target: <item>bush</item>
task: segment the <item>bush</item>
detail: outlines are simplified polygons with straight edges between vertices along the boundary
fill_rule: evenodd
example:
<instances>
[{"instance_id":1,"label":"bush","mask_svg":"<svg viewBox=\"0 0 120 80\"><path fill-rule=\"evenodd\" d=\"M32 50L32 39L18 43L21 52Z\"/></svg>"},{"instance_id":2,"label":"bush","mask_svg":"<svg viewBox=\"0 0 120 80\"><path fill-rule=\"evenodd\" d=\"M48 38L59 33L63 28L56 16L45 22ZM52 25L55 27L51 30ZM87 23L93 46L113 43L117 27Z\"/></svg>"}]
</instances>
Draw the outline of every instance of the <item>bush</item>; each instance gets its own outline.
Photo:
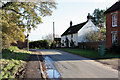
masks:
<instances>
[{"instance_id":1,"label":"bush","mask_svg":"<svg viewBox=\"0 0 120 80\"><path fill-rule=\"evenodd\" d=\"M49 43L48 40L43 40L43 42L44 46L42 46L46 49L50 48L49 47Z\"/></svg>"},{"instance_id":2,"label":"bush","mask_svg":"<svg viewBox=\"0 0 120 80\"><path fill-rule=\"evenodd\" d=\"M20 49L16 46L10 46L8 49L11 51L19 50Z\"/></svg>"},{"instance_id":3,"label":"bush","mask_svg":"<svg viewBox=\"0 0 120 80\"><path fill-rule=\"evenodd\" d=\"M56 45L56 41L52 42L52 43L50 47L51 49L55 49Z\"/></svg>"},{"instance_id":4,"label":"bush","mask_svg":"<svg viewBox=\"0 0 120 80\"><path fill-rule=\"evenodd\" d=\"M111 52L120 53L120 45L117 45L113 44L112 47L107 51Z\"/></svg>"},{"instance_id":5,"label":"bush","mask_svg":"<svg viewBox=\"0 0 120 80\"><path fill-rule=\"evenodd\" d=\"M48 49L49 48L49 44L48 40L40 40L36 41L33 41L29 43L29 47L32 48L36 48L37 50L37 48L41 49L42 48Z\"/></svg>"},{"instance_id":6,"label":"bush","mask_svg":"<svg viewBox=\"0 0 120 80\"><path fill-rule=\"evenodd\" d=\"M26 66L23 65L25 65L25 61L29 58L30 54L31 53L26 51L20 50L12 52L14 51L10 51L10 49L2 49L2 54L1 65L2 63L1 70L1 76L2 80L10 80L8 79L12 80L14 77L15 80L19 79L17 78L22 78L23 71L20 69L22 69ZM14 48L11 49L13 49L15 50L16 49L18 49L16 48L14 49ZM15 79L16 77L17 79Z\"/></svg>"},{"instance_id":7,"label":"bush","mask_svg":"<svg viewBox=\"0 0 120 80\"><path fill-rule=\"evenodd\" d=\"M99 31L95 32L94 30L93 32L87 33L85 36L86 41L90 42L103 41L106 39L106 35L103 33Z\"/></svg>"}]
</instances>

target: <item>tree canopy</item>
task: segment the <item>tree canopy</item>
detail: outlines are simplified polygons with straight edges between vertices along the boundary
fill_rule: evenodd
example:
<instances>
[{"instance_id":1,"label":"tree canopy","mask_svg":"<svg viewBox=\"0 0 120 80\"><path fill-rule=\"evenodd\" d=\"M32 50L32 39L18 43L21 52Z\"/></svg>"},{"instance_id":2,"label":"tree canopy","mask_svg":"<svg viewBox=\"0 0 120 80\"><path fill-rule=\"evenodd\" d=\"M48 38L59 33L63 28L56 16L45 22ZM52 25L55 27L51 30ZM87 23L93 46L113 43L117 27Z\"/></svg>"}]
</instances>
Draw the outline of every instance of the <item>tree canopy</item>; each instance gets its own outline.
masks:
<instances>
[{"instance_id":1,"label":"tree canopy","mask_svg":"<svg viewBox=\"0 0 120 80\"><path fill-rule=\"evenodd\" d=\"M53 1L49 2L51 1L48 1L44 2L40 1L38 2L2 2L1 1L2 5L0 8L0 12L2 17L0 19L2 27L2 38L3 44L1 45L7 45L6 47L12 42L16 40L19 40L24 41L25 39L25 35L23 33L27 28L29 31L29 33L31 29L34 28L34 29L38 27L35 25L42 23L42 21L41 17L48 16L50 16L52 13L54 8L55 10L56 6L56 3Z\"/></svg>"},{"instance_id":2,"label":"tree canopy","mask_svg":"<svg viewBox=\"0 0 120 80\"><path fill-rule=\"evenodd\" d=\"M105 10L103 9L104 10L96 9L95 9L92 15L92 21L96 26L100 27L100 28L105 26L105 24L106 18L104 14Z\"/></svg>"}]
</instances>

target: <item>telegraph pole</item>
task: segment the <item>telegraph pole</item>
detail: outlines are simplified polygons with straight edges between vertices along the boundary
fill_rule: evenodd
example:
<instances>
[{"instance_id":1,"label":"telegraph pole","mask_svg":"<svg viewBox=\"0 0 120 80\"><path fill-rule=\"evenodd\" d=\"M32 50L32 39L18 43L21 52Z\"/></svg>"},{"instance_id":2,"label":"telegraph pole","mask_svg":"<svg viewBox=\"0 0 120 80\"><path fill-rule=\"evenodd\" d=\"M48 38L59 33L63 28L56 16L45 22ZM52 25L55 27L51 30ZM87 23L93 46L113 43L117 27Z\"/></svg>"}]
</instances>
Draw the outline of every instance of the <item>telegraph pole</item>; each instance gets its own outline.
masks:
<instances>
[{"instance_id":1,"label":"telegraph pole","mask_svg":"<svg viewBox=\"0 0 120 80\"><path fill-rule=\"evenodd\" d=\"M53 40L54 42L55 34L54 22L53 23Z\"/></svg>"}]
</instances>

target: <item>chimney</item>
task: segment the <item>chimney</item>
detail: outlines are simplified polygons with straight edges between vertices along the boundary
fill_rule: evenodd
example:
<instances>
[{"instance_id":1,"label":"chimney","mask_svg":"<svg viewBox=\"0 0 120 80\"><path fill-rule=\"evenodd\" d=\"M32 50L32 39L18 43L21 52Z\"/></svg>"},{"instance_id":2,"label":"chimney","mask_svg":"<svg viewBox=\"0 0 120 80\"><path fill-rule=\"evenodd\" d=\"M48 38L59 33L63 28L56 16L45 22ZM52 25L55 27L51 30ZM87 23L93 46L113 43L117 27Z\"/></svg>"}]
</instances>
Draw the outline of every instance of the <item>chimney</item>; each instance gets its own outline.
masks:
<instances>
[{"instance_id":1,"label":"chimney","mask_svg":"<svg viewBox=\"0 0 120 80\"><path fill-rule=\"evenodd\" d=\"M72 25L72 21L70 21L70 28Z\"/></svg>"},{"instance_id":2,"label":"chimney","mask_svg":"<svg viewBox=\"0 0 120 80\"><path fill-rule=\"evenodd\" d=\"M91 19L90 13L88 13L87 20Z\"/></svg>"}]
</instances>

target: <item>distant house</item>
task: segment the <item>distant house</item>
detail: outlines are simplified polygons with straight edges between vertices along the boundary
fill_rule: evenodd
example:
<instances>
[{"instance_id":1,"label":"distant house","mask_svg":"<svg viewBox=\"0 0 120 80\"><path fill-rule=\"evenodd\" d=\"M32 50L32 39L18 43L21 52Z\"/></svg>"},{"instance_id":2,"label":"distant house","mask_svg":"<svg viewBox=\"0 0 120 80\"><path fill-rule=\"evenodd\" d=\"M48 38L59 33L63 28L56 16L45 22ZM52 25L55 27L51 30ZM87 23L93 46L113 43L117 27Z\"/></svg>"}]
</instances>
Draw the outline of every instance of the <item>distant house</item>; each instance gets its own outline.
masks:
<instances>
[{"instance_id":1,"label":"distant house","mask_svg":"<svg viewBox=\"0 0 120 80\"><path fill-rule=\"evenodd\" d=\"M108 9L105 11L106 17L106 48L108 48L108 49L114 44L120 45L120 0L114 4Z\"/></svg>"},{"instance_id":2,"label":"distant house","mask_svg":"<svg viewBox=\"0 0 120 80\"><path fill-rule=\"evenodd\" d=\"M78 43L82 42L86 42L87 40L85 38L86 34L87 34L94 31L98 31L98 29L93 23L91 20L91 18L90 14L88 14L87 19L87 21L79 24L75 25L72 26L72 21L70 22L70 26L61 36L61 47L69 47L73 46L74 43L74 46L78 46Z\"/></svg>"}]
</instances>

